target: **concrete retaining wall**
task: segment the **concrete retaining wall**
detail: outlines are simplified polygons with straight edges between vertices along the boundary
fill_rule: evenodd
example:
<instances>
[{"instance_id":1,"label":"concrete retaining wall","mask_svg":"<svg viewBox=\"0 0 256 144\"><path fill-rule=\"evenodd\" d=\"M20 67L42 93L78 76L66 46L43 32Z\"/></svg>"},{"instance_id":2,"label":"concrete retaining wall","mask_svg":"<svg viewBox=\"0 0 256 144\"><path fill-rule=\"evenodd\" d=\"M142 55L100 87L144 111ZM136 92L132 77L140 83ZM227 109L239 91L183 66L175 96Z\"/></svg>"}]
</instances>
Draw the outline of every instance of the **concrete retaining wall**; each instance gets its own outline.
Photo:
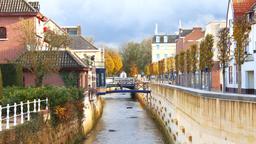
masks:
<instances>
[{"instance_id":1,"label":"concrete retaining wall","mask_svg":"<svg viewBox=\"0 0 256 144\"><path fill-rule=\"evenodd\" d=\"M175 143L202 144L254 144L256 141L256 105L255 100L256 96L250 95L223 94L190 89L175 86L165 85L151 84L152 95L147 100L145 97L141 98L145 103L165 124L165 128L174 141Z\"/></svg>"}]
</instances>

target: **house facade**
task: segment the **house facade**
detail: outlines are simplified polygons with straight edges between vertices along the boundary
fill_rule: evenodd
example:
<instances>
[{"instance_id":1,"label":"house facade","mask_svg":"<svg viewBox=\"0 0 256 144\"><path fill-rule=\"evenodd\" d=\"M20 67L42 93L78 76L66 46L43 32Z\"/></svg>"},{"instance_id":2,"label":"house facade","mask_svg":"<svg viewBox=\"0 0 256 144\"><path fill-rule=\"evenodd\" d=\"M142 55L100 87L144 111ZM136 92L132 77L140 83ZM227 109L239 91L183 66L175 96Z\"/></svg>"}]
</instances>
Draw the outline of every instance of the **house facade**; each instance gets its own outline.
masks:
<instances>
[{"instance_id":1,"label":"house facade","mask_svg":"<svg viewBox=\"0 0 256 144\"><path fill-rule=\"evenodd\" d=\"M46 18L40 11L40 7L39 2L30 2L26 0L0 0L0 64L19 62L20 59L26 58L26 56L30 55L30 50L25 48L26 47L22 41L22 35L21 22L23 19L30 20L35 27L36 36L43 41L44 37L44 32L50 30L58 33L59 34L65 34L66 32L53 21ZM47 74L42 83L46 85L51 85L62 86L66 85L65 76L69 78L73 75L76 79L73 83L73 86L82 87L80 88L88 89L89 82L90 78L93 79L90 75L95 70L84 63L76 54L69 50L65 48L60 48L60 50L56 51L57 56L51 60L57 63L56 65L59 69L58 73ZM28 67L24 66L23 78L23 82L25 86L33 86L35 83L35 76L28 69ZM38 50L37 52L44 58L48 58L47 51ZM25 59L28 64L30 59ZM47 43L44 43L45 47L47 48Z\"/></svg>"},{"instance_id":2,"label":"house facade","mask_svg":"<svg viewBox=\"0 0 256 144\"><path fill-rule=\"evenodd\" d=\"M38 37L41 37L43 33L43 25L47 18L42 14L40 13L39 4L38 2L28 2L24 0L0 0L0 19L1 17L0 24L0 63L7 63L11 61L13 61L25 51L25 47L21 40L22 34L20 29L21 27L21 22L20 24L21 19L26 19L31 20L34 24L36 32Z\"/></svg>"},{"instance_id":3,"label":"house facade","mask_svg":"<svg viewBox=\"0 0 256 144\"><path fill-rule=\"evenodd\" d=\"M92 72L94 73L89 73L89 83L94 86L98 88L105 87L106 83L105 78L106 80L106 73L104 61L105 61L104 56L104 49L102 48L103 49L98 48L91 43L87 40L81 35L80 36L79 31L77 35L74 34L70 35L71 41L71 43L69 47L71 52L73 53L81 59L85 61L86 62L88 62L88 59L93 62L92 66L96 68ZM68 27L63 27L66 28Z\"/></svg>"},{"instance_id":4,"label":"house facade","mask_svg":"<svg viewBox=\"0 0 256 144\"><path fill-rule=\"evenodd\" d=\"M158 33L158 28L156 24L156 26L155 35L153 36L152 41L152 63L157 62L163 59L171 57L175 57L176 55L176 39L179 37L176 35L171 35Z\"/></svg>"},{"instance_id":5,"label":"house facade","mask_svg":"<svg viewBox=\"0 0 256 144\"><path fill-rule=\"evenodd\" d=\"M251 24L251 30L249 36L249 44L245 52L247 56L247 57L244 64L243 64L241 68L242 88L242 93L251 94L256 94L256 38L255 11L255 6L256 0L246 0L242 1L236 0L230 0L229 2L227 15L226 22L227 22L227 26L230 30L230 34L232 37L233 33L233 29L234 23L235 18L236 18L243 15L247 15L249 20ZM226 79L227 77L226 84L227 88L225 89L229 92L237 92L238 86L238 75L237 66L235 62L235 59L234 54L230 54L232 55L232 59L229 63L228 67L226 69ZM235 45L235 41L232 39L231 51L234 52L234 51L236 47Z\"/></svg>"}]
</instances>

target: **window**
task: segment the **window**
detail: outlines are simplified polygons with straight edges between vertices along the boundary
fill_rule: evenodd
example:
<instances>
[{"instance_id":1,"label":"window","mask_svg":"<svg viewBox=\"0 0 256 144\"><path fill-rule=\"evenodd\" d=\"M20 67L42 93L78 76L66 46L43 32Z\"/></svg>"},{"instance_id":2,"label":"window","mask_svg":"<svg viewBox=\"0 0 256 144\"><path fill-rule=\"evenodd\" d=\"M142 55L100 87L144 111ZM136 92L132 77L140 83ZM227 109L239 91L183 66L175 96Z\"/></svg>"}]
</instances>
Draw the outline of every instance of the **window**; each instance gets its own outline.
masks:
<instances>
[{"instance_id":1,"label":"window","mask_svg":"<svg viewBox=\"0 0 256 144\"><path fill-rule=\"evenodd\" d=\"M160 45L157 45L157 50L161 49L160 48Z\"/></svg>"},{"instance_id":2,"label":"window","mask_svg":"<svg viewBox=\"0 0 256 144\"><path fill-rule=\"evenodd\" d=\"M160 43L160 36L156 36L156 43Z\"/></svg>"},{"instance_id":3,"label":"window","mask_svg":"<svg viewBox=\"0 0 256 144\"><path fill-rule=\"evenodd\" d=\"M160 57L160 54L157 54L157 58L159 61Z\"/></svg>"},{"instance_id":4,"label":"window","mask_svg":"<svg viewBox=\"0 0 256 144\"><path fill-rule=\"evenodd\" d=\"M0 27L0 39L6 39L7 37L7 31L5 27Z\"/></svg>"},{"instance_id":5,"label":"window","mask_svg":"<svg viewBox=\"0 0 256 144\"><path fill-rule=\"evenodd\" d=\"M168 41L168 36L164 36L164 43L167 43Z\"/></svg>"},{"instance_id":6,"label":"window","mask_svg":"<svg viewBox=\"0 0 256 144\"><path fill-rule=\"evenodd\" d=\"M230 66L229 69L229 84L232 84L233 82L233 77L232 66Z\"/></svg>"},{"instance_id":7,"label":"window","mask_svg":"<svg viewBox=\"0 0 256 144\"><path fill-rule=\"evenodd\" d=\"M238 66L237 65L235 66L236 70L236 84L238 84Z\"/></svg>"}]
</instances>

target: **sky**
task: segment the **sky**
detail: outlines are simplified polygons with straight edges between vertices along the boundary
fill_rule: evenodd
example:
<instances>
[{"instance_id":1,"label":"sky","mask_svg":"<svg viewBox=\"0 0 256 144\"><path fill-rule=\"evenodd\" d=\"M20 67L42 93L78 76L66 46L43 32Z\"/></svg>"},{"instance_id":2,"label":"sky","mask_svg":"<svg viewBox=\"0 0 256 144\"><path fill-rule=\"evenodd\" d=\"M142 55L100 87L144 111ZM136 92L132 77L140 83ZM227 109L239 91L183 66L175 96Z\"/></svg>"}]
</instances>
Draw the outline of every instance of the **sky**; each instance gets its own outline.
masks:
<instances>
[{"instance_id":1,"label":"sky","mask_svg":"<svg viewBox=\"0 0 256 144\"><path fill-rule=\"evenodd\" d=\"M112 47L118 47L129 41L136 41L138 42L145 38L152 36L154 34L155 26L157 23L159 31L164 33L173 34L178 31L179 21L181 21L184 28L190 28L194 26L200 26L204 27L208 22L215 20L224 20L226 16L228 0L39 0L41 4L41 10L47 17L52 19L60 25L70 26L75 25L81 25L83 35L93 37L96 44L106 44Z\"/></svg>"}]
</instances>

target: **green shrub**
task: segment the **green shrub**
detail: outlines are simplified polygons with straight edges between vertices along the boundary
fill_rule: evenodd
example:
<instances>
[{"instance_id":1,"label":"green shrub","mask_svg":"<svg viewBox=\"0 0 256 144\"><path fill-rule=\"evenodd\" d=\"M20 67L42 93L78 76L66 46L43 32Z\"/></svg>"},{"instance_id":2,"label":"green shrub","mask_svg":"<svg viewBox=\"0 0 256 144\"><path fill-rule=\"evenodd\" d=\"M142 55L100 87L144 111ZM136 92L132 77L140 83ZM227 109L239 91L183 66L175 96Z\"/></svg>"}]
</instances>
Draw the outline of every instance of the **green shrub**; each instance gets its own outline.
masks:
<instances>
[{"instance_id":1,"label":"green shrub","mask_svg":"<svg viewBox=\"0 0 256 144\"><path fill-rule=\"evenodd\" d=\"M3 92L3 88L2 77L2 73L0 68L0 99L2 99Z\"/></svg>"},{"instance_id":2,"label":"green shrub","mask_svg":"<svg viewBox=\"0 0 256 144\"><path fill-rule=\"evenodd\" d=\"M12 86L19 86L19 87L23 86L23 72L22 67L21 65L13 64L1 64L0 67L2 71L3 81L3 87Z\"/></svg>"},{"instance_id":3,"label":"green shrub","mask_svg":"<svg viewBox=\"0 0 256 144\"><path fill-rule=\"evenodd\" d=\"M48 98L49 100L49 106L51 117L51 121L54 126L57 126L59 123L64 122L71 119L71 118L75 118L75 116L81 117L83 110L81 107L83 107L83 100L82 100L84 96L82 90L75 88L56 87L48 86L49 87L31 88L26 88L12 87L4 88L2 100L1 98L1 105L5 105L9 104L12 105L15 103L20 103L21 101L26 102L27 100L32 101L35 99L44 99ZM56 111L57 108L65 109L65 114L67 114L69 119L61 119Z\"/></svg>"}]
</instances>

